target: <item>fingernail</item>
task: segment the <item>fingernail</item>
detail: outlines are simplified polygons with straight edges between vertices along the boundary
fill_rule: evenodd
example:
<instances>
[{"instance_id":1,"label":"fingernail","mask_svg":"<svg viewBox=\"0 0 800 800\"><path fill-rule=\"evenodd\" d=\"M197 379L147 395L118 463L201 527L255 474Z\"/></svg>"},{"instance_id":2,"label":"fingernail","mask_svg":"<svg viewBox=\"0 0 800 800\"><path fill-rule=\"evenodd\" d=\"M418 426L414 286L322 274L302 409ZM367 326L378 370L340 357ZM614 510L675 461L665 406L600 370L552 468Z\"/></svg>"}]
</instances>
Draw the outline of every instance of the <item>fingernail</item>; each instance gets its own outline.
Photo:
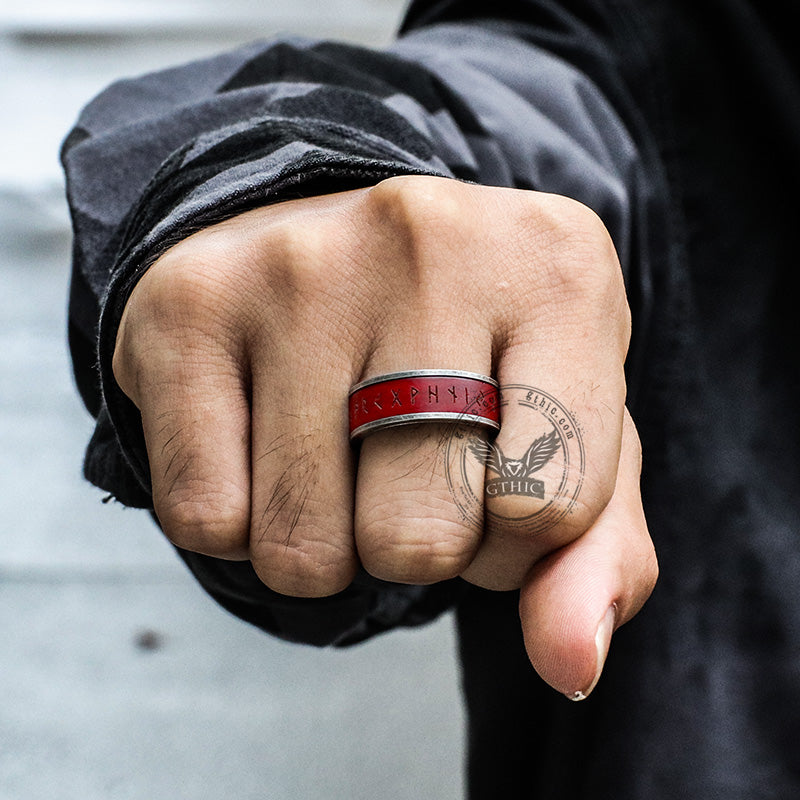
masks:
<instances>
[{"instance_id":1,"label":"fingernail","mask_svg":"<svg viewBox=\"0 0 800 800\"><path fill-rule=\"evenodd\" d=\"M599 624L595 635L596 657L596 669L594 677L588 688L584 690L579 690L568 696L572 700L577 702L586 699L594 689L601 675L606 659L615 625L617 608L615 602L608 609Z\"/></svg>"}]
</instances>

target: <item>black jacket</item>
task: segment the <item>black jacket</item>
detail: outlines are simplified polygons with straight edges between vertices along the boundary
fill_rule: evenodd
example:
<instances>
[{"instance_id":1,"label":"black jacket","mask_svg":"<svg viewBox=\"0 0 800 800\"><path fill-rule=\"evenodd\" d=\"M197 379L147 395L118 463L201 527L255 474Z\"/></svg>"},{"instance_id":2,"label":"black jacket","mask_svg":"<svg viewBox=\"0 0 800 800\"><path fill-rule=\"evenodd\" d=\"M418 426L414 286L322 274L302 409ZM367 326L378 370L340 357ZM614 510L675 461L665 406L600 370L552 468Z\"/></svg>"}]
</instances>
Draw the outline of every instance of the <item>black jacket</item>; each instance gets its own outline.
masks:
<instances>
[{"instance_id":1,"label":"black jacket","mask_svg":"<svg viewBox=\"0 0 800 800\"><path fill-rule=\"evenodd\" d=\"M346 592L326 600L285 599L265 589L249 566L181 553L204 587L232 612L278 636L321 644L347 644L396 626L419 624L456 603L470 725L471 797L626 798L800 798L800 560L797 314L789 284L797 262L794 185L800 171L800 92L795 9L775 0L512 0L489 2L413 2L398 42L387 53L302 39L256 44L217 58L115 85L86 108L63 148L75 234L69 337L78 385L98 424L85 461L87 477L129 505L151 507L148 470L137 411L114 384L109 364L121 310L137 278L165 248L194 230L255 206L291 197L367 185L393 174L423 173L568 194L601 214L621 255L634 321L628 400L644 447L643 497L663 576L641 615L616 634L603 678L589 701L575 706L541 684L526 662L516 616L516 595L486 593L455 581L428 588L393 586L361 574Z\"/></svg>"}]
</instances>

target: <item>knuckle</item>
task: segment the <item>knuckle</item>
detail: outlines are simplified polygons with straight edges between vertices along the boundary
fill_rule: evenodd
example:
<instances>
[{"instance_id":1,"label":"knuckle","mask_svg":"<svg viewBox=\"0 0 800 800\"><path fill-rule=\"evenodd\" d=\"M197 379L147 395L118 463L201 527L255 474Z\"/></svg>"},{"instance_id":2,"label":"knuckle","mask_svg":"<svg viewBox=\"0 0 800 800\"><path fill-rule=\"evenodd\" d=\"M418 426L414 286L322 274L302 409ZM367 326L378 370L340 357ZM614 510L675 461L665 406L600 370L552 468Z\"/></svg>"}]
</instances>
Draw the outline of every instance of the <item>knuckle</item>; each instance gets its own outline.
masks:
<instances>
[{"instance_id":1,"label":"knuckle","mask_svg":"<svg viewBox=\"0 0 800 800\"><path fill-rule=\"evenodd\" d=\"M578 497L572 498L565 496L552 498L548 504L546 518L539 517L540 509L536 506L530 506L530 517L517 505L510 509L505 506L501 500L491 500L486 504L489 511L488 525L491 532L499 536L514 549L532 550L539 557L576 540L586 533L596 522L610 501L613 491L613 481L588 486L585 482ZM528 519L529 523L507 523L511 520Z\"/></svg>"},{"instance_id":2,"label":"knuckle","mask_svg":"<svg viewBox=\"0 0 800 800\"><path fill-rule=\"evenodd\" d=\"M584 239L572 232L565 233L558 243L560 250L557 257L550 262L551 268L546 275L549 280L548 289L556 299L572 304L578 303L578 308L607 310L620 304L619 300L624 296L620 275L616 263L600 257L600 253Z\"/></svg>"},{"instance_id":3,"label":"knuckle","mask_svg":"<svg viewBox=\"0 0 800 800\"><path fill-rule=\"evenodd\" d=\"M232 281L226 279L218 261L211 268L208 259L201 260L169 253L150 267L134 289L126 305L118 337L128 352L150 348L150 343L166 345L190 342L199 334L205 338L228 338L229 327L225 322L225 310L231 308L230 300Z\"/></svg>"},{"instance_id":4,"label":"knuckle","mask_svg":"<svg viewBox=\"0 0 800 800\"><path fill-rule=\"evenodd\" d=\"M463 187L457 180L427 176L398 176L381 181L368 192L368 200L376 217L393 228L400 229L413 246L415 242L438 241L444 229L451 229L460 223L464 217L463 196Z\"/></svg>"},{"instance_id":5,"label":"knuckle","mask_svg":"<svg viewBox=\"0 0 800 800\"><path fill-rule=\"evenodd\" d=\"M425 585L455 578L463 572L469 564L469 560L459 548L451 546L446 540L438 541L406 541L388 548L378 548L361 557L363 566L372 576L384 580L400 583Z\"/></svg>"},{"instance_id":6,"label":"knuckle","mask_svg":"<svg viewBox=\"0 0 800 800\"><path fill-rule=\"evenodd\" d=\"M530 308L537 307L539 319L551 324L601 332L624 350L630 337L630 316L622 272L613 242L602 221L595 212L579 202L566 197L535 192L518 192L507 208L505 227L508 233L504 249L503 267L514 293L503 293L501 306L495 308L498 329L512 333L519 330L527 331L531 320Z\"/></svg>"},{"instance_id":7,"label":"knuckle","mask_svg":"<svg viewBox=\"0 0 800 800\"><path fill-rule=\"evenodd\" d=\"M163 389L167 383L175 382L198 367L208 374L239 374L244 358L244 336L242 328L232 322L236 310L230 286L225 286L224 278L184 258L169 257L157 262L143 277L135 288L126 306L117 335L111 369L119 386L134 401L154 388Z\"/></svg>"},{"instance_id":8,"label":"knuckle","mask_svg":"<svg viewBox=\"0 0 800 800\"><path fill-rule=\"evenodd\" d=\"M175 323L177 314L181 320L192 317L205 307L208 295L213 293L213 273L205 259L201 260L191 251L179 245L169 251L150 267L134 290L129 303L135 307L137 317L152 325L167 326Z\"/></svg>"},{"instance_id":9,"label":"knuckle","mask_svg":"<svg viewBox=\"0 0 800 800\"><path fill-rule=\"evenodd\" d=\"M537 193L533 199L536 209L533 215L538 225L555 237L556 241L563 239L569 243L577 245L584 244L594 249L602 249L609 253L614 252L613 245L606 227L597 213L583 203L568 197L560 195Z\"/></svg>"},{"instance_id":10,"label":"knuckle","mask_svg":"<svg viewBox=\"0 0 800 800\"><path fill-rule=\"evenodd\" d=\"M190 488L180 490L179 494L173 492L169 498L155 501L156 515L167 538L179 548L218 557L234 557L246 552L247 534L247 515L228 501L212 493Z\"/></svg>"},{"instance_id":11,"label":"knuckle","mask_svg":"<svg viewBox=\"0 0 800 800\"><path fill-rule=\"evenodd\" d=\"M469 188L454 179L426 176L402 176L382 181L367 193L367 216L372 222L370 230L384 245L383 252L392 254L389 262L382 253L376 254L376 263L383 263L383 273L391 276L391 286L414 309L449 309L463 297L476 294L482 298L475 286L477 279L465 267L465 255L476 249L476 219Z\"/></svg>"},{"instance_id":12,"label":"knuckle","mask_svg":"<svg viewBox=\"0 0 800 800\"><path fill-rule=\"evenodd\" d=\"M377 514L373 519L363 523L358 533L359 553L364 568L375 577L396 582L427 584L449 579L460 575L469 564L473 555L474 543L470 534L461 524L441 516L405 517L399 518L395 515Z\"/></svg>"},{"instance_id":13,"label":"knuckle","mask_svg":"<svg viewBox=\"0 0 800 800\"><path fill-rule=\"evenodd\" d=\"M586 206L569 198L551 195L536 197L536 209L530 214L526 227L535 226L538 239L548 257L542 260L543 268L541 274L546 283L545 289L559 297L564 296L570 299L595 299L600 296L624 294L621 271L613 241L599 216Z\"/></svg>"},{"instance_id":14,"label":"knuckle","mask_svg":"<svg viewBox=\"0 0 800 800\"><path fill-rule=\"evenodd\" d=\"M283 220L272 225L264 235L260 250L262 269L261 282L273 308L281 308L281 317L272 320L272 325L286 325L297 328L313 328L322 325L336 326L344 336L349 332L344 320L354 324L358 318L359 300L365 293L364 271L364 250L353 246L353 238L343 224L335 228L329 220L318 220L314 225L301 218L297 220ZM264 328L263 314L251 330L256 335Z\"/></svg>"},{"instance_id":15,"label":"knuckle","mask_svg":"<svg viewBox=\"0 0 800 800\"><path fill-rule=\"evenodd\" d=\"M297 537L297 543L293 543L290 538L287 542L262 542L253 548L252 563L256 572L264 583L276 592L292 597L325 597L344 591L353 579L356 571L355 561L352 553L323 540L313 540L308 532L294 531L291 538Z\"/></svg>"},{"instance_id":16,"label":"knuckle","mask_svg":"<svg viewBox=\"0 0 800 800\"><path fill-rule=\"evenodd\" d=\"M263 262L269 265L270 272L280 285L290 292L305 295L317 287L321 278L326 277L326 266L334 259L326 258L324 245L318 246L319 233L313 227L294 220L282 220L271 225L265 234L261 247L265 254Z\"/></svg>"}]
</instances>

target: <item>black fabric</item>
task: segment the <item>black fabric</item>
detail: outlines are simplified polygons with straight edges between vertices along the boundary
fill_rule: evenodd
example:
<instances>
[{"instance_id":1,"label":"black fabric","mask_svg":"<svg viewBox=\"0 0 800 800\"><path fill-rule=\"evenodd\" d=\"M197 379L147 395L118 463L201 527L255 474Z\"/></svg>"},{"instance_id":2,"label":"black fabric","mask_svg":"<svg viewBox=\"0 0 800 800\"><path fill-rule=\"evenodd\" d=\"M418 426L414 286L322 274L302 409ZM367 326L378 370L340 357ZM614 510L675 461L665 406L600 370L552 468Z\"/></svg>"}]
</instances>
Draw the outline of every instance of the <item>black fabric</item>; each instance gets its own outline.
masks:
<instances>
[{"instance_id":1,"label":"black fabric","mask_svg":"<svg viewBox=\"0 0 800 800\"><path fill-rule=\"evenodd\" d=\"M248 63L222 87L221 91L228 91L279 79L285 81L320 82L325 88L325 94L335 87L358 91L369 97L388 98L395 94L404 94L412 97L432 114L443 109L452 115L460 130L469 133L482 134L482 128L467 105L459 100L450 89L427 70L412 62L363 49L357 49L333 42L321 42L301 53L289 46L278 46ZM356 118L363 119L361 115L356 114Z\"/></svg>"}]
</instances>

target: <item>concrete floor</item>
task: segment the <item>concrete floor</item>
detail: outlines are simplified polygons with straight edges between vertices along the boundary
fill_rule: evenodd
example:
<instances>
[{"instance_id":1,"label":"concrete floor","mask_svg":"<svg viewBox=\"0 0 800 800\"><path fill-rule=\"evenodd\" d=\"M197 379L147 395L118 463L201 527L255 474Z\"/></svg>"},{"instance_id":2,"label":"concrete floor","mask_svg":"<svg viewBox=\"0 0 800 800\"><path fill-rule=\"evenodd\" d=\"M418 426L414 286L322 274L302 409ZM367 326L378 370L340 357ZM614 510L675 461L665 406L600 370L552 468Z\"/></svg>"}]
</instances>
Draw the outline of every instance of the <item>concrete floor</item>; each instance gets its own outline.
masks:
<instances>
[{"instance_id":1,"label":"concrete floor","mask_svg":"<svg viewBox=\"0 0 800 800\"><path fill-rule=\"evenodd\" d=\"M119 1L103 5L39 3L0 9L0 107L16 109L20 122L2 130L0 172L0 680L0 800L172 800L344 798L348 799L462 798L463 719L450 617L423 630L393 633L349 651L320 651L273 641L222 612L198 589L147 516L101 502L102 494L82 482L79 463L92 423L78 402L69 373L64 332L69 243L56 158L57 145L83 102L111 78L209 52L245 37L240 26L257 5L243 1L225 4L230 14L223 26L213 4L194 4L191 26L177 3L159 7ZM335 34L362 41L387 39L399 12L398 2L327 2L326 17L307 17L303 4L259 4L264 35L277 28L316 34L328 24Z\"/></svg>"}]
</instances>

